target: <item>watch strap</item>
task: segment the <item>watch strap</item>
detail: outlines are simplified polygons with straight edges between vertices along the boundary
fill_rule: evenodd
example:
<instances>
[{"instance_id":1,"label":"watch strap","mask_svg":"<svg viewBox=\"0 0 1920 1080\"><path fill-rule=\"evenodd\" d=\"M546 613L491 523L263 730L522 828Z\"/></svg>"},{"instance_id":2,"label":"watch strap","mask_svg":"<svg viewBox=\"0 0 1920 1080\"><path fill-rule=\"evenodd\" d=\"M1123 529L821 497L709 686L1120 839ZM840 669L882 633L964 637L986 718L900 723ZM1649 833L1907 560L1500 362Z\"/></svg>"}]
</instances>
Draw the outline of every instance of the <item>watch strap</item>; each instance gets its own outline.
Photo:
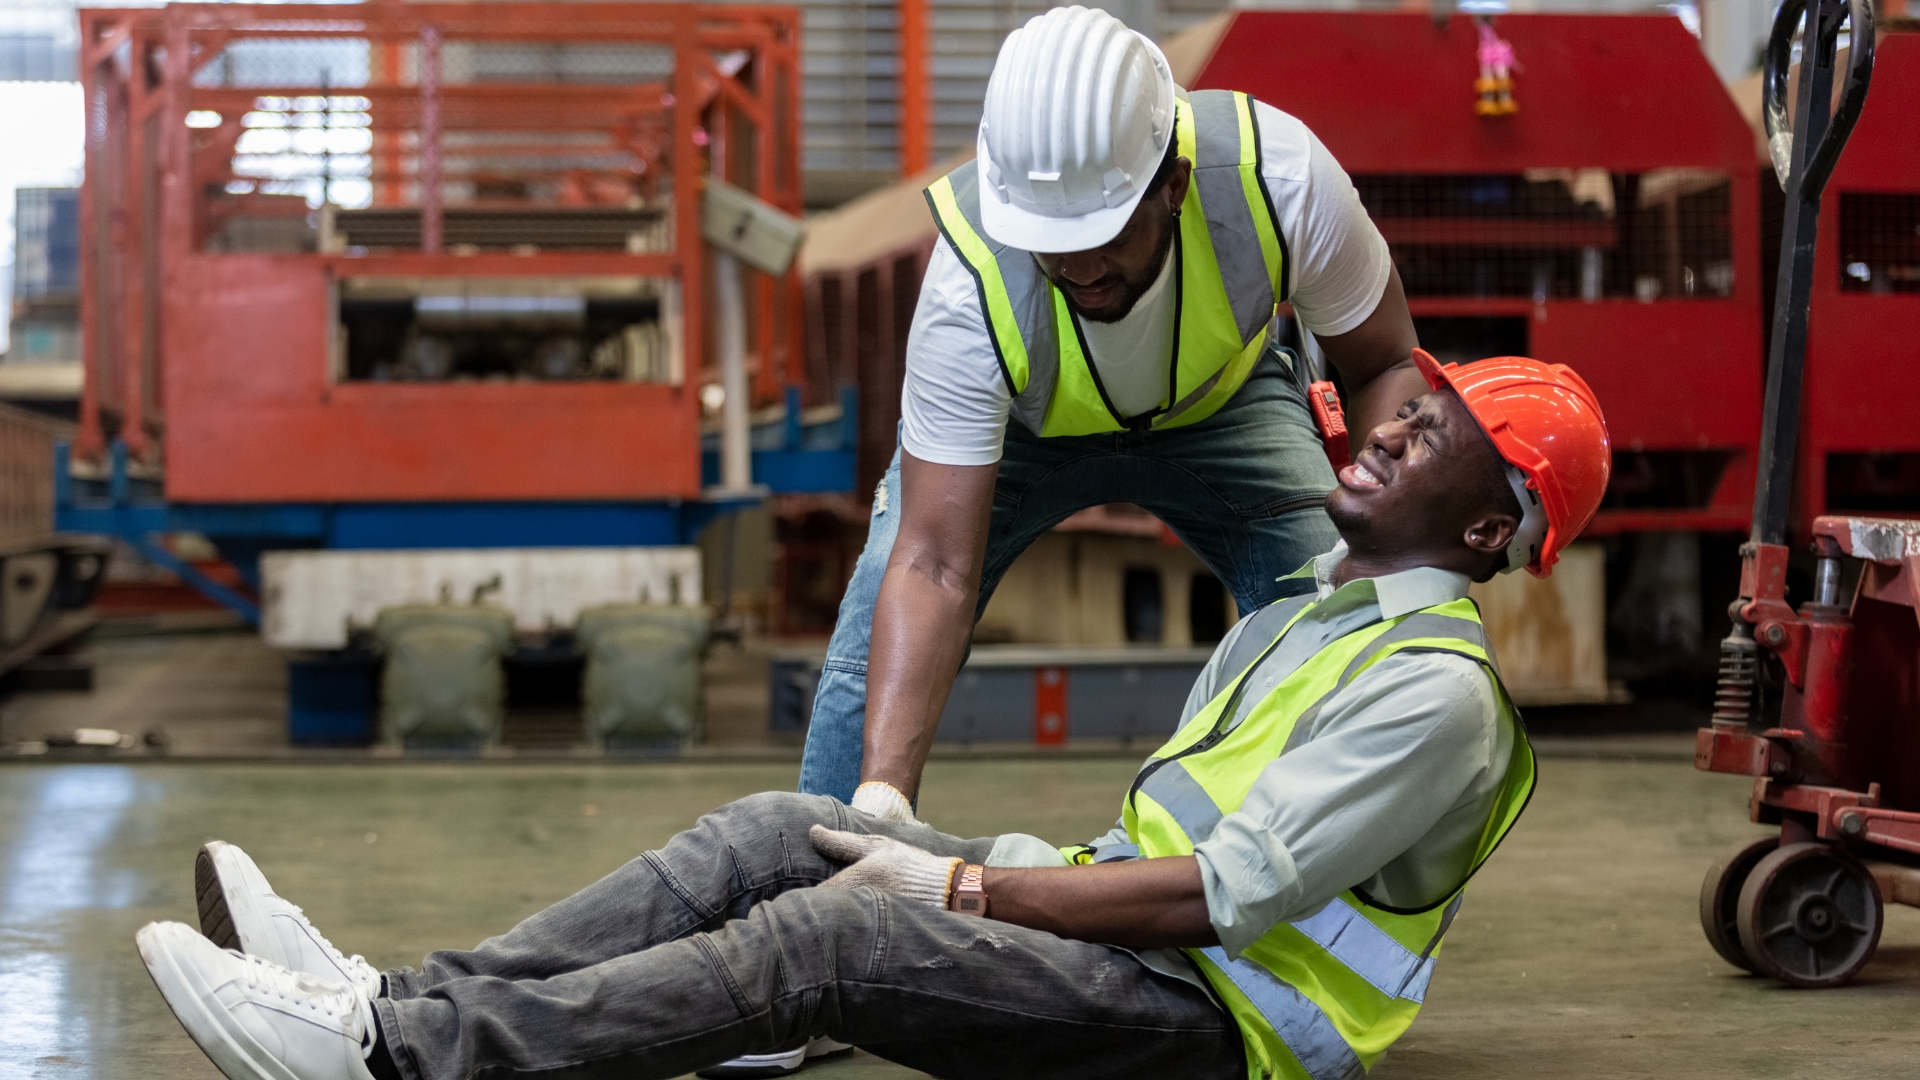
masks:
<instances>
[{"instance_id":1,"label":"watch strap","mask_svg":"<svg viewBox=\"0 0 1920 1080\"><path fill-rule=\"evenodd\" d=\"M988 899L983 886L984 866L980 864L966 864L960 869L949 910L964 914L986 916L988 909Z\"/></svg>"}]
</instances>

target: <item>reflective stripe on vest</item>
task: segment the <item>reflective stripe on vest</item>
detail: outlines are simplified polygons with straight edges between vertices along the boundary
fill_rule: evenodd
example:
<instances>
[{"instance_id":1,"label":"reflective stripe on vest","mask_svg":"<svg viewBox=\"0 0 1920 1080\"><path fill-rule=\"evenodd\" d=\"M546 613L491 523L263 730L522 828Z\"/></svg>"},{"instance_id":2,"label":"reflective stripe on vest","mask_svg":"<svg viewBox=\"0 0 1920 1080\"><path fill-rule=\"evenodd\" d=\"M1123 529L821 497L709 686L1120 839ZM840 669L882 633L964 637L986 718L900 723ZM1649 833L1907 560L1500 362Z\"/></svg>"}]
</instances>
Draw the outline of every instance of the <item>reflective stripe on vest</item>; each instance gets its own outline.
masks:
<instances>
[{"instance_id":1,"label":"reflective stripe on vest","mask_svg":"<svg viewBox=\"0 0 1920 1080\"><path fill-rule=\"evenodd\" d=\"M1167 392L1157 409L1140 417L1122 417L1112 406L1089 358L1078 321L1028 252L993 242L980 223L977 166L969 161L930 186L925 194L938 227L975 280L985 321L1016 416L1030 431L1043 436L1081 435L1143 426L1174 427L1199 422L1223 406L1246 380L1266 346L1267 329L1278 302L1286 298L1289 271L1283 236L1260 173L1260 141L1253 99L1238 92L1200 91L1176 100L1178 152L1195 165L1169 258L1175 259L1176 331Z\"/></svg>"},{"instance_id":2,"label":"reflective stripe on vest","mask_svg":"<svg viewBox=\"0 0 1920 1080\"><path fill-rule=\"evenodd\" d=\"M1122 823L1144 858L1188 854L1239 806L1267 763L1308 739L1313 721L1332 696L1388 656L1407 651L1446 651L1481 663L1495 689L1501 722L1512 734L1512 755L1467 875L1478 869L1517 818L1533 785L1533 759L1523 729L1499 678L1477 610L1470 600L1451 601L1391 620L1381 620L1371 598L1361 593L1347 608L1303 622L1321 604L1287 605L1284 627L1257 615L1241 634L1263 627L1271 642L1148 762L1123 808ZM1221 948L1188 951L1238 1021L1247 1045L1250 1075L1336 1080L1368 1066L1410 1025L1424 999L1441 941L1459 906L1465 881L1430 906L1413 910L1386 909L1355 887L1308 917L1276 925L1231 961ZM1320 638L1328 625L1344 631L1302 661L1287 638ZM1373 621L1355 629L1353 622L1370 611ZM1242 712L1244 697L1258 698ZM1229 656L1244 655L1238 642ZM1257 678L1261 692L1247 690Z\"/></svg>"},{"instance_id":3,"label":"reflective stripe on vest","mask_svg":"<svg viewBox=\"0 0 1920 1080\"><path fill-rule=\"evenodd\" d=\"M1217 946L1198 950L1253 1006L1312 1080L1343 1080L1364 1073L1363 1064L1323 1010L1304 995L1257 964L1245 959L1228 960L1224 950Z\"/></svg>"}]
</instances>

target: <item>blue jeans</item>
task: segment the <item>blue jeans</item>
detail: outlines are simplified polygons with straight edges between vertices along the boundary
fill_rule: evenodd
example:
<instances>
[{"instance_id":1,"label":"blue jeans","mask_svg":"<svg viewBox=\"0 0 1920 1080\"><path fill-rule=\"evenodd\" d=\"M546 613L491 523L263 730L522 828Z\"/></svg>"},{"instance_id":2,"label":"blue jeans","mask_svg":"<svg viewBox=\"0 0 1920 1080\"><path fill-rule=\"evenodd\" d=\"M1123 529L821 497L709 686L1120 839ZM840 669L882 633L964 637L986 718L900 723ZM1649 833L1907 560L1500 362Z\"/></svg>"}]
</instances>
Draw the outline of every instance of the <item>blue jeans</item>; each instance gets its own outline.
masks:
<instances>
[{"instance_id":1,"label":"blue jeans","mask_svg":"<svg viewBox=\"0 0 1920 1080\"><path fill-rule=\"evenodd\" d=\"M1035 539L1078 510L1113 502L1134 503L1156 514L1227 585L1243 615L1304 587L1277 580L1335 544L1338 534L1324 513L1324 501L1335 482L1307 406L1285 362L1270 352L1227 406L1199 424L1161 431L1041 438L1010 420L994 494L976 620L1008 567ZM875 496L869 535L841 605L816 694L800 777L800 791L850 800L861 771L869 646L874 608L897 532L900 502L899 451Z\"/></svg>"}]
</instances>

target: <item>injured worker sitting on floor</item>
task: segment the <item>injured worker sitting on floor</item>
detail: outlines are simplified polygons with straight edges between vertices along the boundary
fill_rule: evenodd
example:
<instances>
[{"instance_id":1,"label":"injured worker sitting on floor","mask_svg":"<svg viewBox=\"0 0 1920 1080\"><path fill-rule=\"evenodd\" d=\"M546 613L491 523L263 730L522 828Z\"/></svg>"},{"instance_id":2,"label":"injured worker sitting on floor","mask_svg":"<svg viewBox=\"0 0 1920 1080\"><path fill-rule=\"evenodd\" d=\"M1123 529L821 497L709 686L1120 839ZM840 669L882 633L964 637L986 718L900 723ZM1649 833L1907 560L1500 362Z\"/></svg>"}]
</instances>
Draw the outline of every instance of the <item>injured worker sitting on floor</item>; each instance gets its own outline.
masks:
<instances>
[{"instance_id":1,"label":"injured worker sitting on floor","mask_svg":"<svg viewBox=\"0 0 1920 1080\"><path fill-rule=\"evenodd\" d=\"M232 845L209 843L196 865L201 927L155 922L138 933L139 952L168 1004L204 1052L232 1080L460 1080L471 1077L665 1078L831 1038L939 1077L1347 1078L1369 1068L1415 1019L1467 881L1517 819L1534 785L1534 760L1467 587L1522 566L1543 577L1596 510L1610 467L1605 423L1590 389L1569 369L1516 357L1442 368L1415 352L1431 389L1371 432L1326 505L1343 541L1299 570L1318 590L1255 610L1224 639L1191 693L1180 728L1121 793L1119 826L1091 844L1060 849L1026 834L962 840L917 821L885 821L826 797L772 792L739 800L500 936L384 973L338 951Z\"/></svg>"}]
</instances>

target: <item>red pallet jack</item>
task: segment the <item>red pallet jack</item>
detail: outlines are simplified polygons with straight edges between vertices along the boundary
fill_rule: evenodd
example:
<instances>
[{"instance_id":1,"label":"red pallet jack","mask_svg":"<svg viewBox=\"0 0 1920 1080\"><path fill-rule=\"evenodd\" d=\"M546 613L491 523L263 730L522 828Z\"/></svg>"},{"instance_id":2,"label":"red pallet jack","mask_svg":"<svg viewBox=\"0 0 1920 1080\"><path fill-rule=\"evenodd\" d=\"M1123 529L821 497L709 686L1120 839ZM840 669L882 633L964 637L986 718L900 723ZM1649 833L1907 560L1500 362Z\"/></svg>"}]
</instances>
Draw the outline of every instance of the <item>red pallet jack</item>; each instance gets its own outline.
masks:
<instances>
[{"instance_id":1,"label":"red pallet jack","mask_svg":"<svg viewBox=\"0 0 1920 1080\"><path fill-rule=\"evenodd\" d=\"M1701 923L1715 951L1734 965L1801 987L1832 987L1852 979L1876 951L1887 901L1920 906L1920 521L1821 516L1813 523L1814 595L1796 610L1786 600L1786 531L1798 432L1817 221L1822 191L1864 103L1872 67L1874 34L1872 0L1785 0L1776 17L1765 56L1765 117L1777 175L1784 178L1785 213L1751 537L1742 550L1741 594L1732 609L1733 631L1722 643L1719 684L1711 726L1697 732L1696 768L1755 777L1749 809L1754 822L1780 826L1779 835L1729 850L1709 869L1700 896ZM1794 39L1805 22L1796 102L1789 129L1787 89ZM1831 99L1842 24L1851 24L1849 58L1836 109ZM1839 603L1844 559L1860 560L1858 584L1850 608ZM1776 721L1764 720L1773 684L1778 686Z\"/></svg>"}]
</instances>

